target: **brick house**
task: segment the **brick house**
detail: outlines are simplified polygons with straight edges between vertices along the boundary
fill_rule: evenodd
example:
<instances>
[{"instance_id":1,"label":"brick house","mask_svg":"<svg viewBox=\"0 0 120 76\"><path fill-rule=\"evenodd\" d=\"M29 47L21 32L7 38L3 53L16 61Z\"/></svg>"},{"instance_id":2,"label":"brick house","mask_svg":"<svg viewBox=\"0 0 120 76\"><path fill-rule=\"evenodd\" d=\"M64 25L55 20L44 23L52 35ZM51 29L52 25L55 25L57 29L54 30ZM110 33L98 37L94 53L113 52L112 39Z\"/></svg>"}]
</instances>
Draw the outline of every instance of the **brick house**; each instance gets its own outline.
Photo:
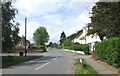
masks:
<instances>
[{"instance_id":1,"label":"brick house","mask_svg":"<svg viewBox=\"0 0 120 76\"><path fill-rule=\"evenodd\" d=\"M20 37L20 38L17 45L20 46L25 47L25 37L24 36ZM30 41L26 39L26 47L28 48L30 44Z\"/></svg>"}]
</instances>

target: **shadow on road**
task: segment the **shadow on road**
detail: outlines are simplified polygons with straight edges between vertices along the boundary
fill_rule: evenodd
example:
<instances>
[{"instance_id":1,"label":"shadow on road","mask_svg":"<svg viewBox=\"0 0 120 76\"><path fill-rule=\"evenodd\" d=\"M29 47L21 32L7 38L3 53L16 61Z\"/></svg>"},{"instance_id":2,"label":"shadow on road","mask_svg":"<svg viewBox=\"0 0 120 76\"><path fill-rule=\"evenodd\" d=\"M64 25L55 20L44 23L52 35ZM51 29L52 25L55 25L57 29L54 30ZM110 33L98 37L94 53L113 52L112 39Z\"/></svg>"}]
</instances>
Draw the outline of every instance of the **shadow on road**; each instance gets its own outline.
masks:
<instances>
[{"instance_id":1,"label":"shadow on road","mask_svg":"<svg viewBox=\"0 0 120 76\"><path fill-rule=\"evenodd\" d=\"M40 64L44 64L54 59L55 58L61 58L63 56L44 56L39 58L38 58L28 61L21 63L8 67L4 68L5 69L14 69L18 67L25 66L30 66Z\"/></svg>"}]
</instances>

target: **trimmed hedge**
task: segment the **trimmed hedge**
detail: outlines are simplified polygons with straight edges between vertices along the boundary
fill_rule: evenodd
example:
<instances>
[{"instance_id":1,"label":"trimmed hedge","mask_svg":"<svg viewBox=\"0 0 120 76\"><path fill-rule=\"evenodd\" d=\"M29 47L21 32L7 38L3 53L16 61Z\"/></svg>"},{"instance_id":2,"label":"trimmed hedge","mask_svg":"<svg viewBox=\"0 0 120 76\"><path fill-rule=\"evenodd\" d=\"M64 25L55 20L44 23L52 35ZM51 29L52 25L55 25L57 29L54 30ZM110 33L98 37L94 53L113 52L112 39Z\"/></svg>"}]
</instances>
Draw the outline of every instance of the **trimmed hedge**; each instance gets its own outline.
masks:
<instances>
[{"instance_id":1,"label":"trimmed hedge","mask_svg":"<svg viewBox=\"0 0 120 76\"><path fill-rule=\"evenodd\" d=\"M94 52L94 54L96 58L106 62L110 64L111 65L115 66L116 67L120 67L120 37L116 37L118 38L111 38L109 39L96 44L96 48Z\"/></svg>"},{"instance_id":2,"label":"trimmed hedge","mask_svg":"<svg viewBox=\"0 0 120 76\"><path fill-rule=\"evenodd\" d=\"M72 45L71 45L70 49L77 51L84 51L85 54L89 54L89 46L86 44L74 44Z\"/></svg>"},{"instance_id":3,"label":"trimmed hedge","mask_svg":"<svg viewBox=\"0 0 120 76\"><path fill-rule=\"evenodd\" d=\"M68 49L78 51L84 51L85 54L89 54L89 46L87 44L83 44L75 43L70 46L64 46L64 49Z\"/></svg>"},{"instance_id":4,"label":"trimmed hedge","mask_svg":"<svg viewBox=\"0 0 120 76\"><path fill-rule=\"evenodd\" d=\"M63 46L64 49L70 49L72 47L70 46Z\"/></svg>"}]
</instances>

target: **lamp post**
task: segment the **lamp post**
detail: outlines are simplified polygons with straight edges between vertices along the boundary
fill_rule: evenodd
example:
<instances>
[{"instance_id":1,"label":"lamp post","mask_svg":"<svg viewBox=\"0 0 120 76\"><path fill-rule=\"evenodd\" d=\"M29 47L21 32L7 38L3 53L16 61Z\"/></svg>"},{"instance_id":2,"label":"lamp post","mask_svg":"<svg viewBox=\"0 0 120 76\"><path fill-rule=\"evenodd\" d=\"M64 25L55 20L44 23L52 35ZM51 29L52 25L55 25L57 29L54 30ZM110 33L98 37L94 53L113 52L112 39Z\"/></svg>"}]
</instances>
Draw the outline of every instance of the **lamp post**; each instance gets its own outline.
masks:
<instances>
[{"instance_id":1,"label":"lamp post","mask_svg":"<svg viewBox=\"0 0 120 76\"><path fill-rule=\"evenodd\" d=\"M25 57L27 53L26 46L26 34L27 22L27 18L25 18Z\"/></svg>"}]
</instances>

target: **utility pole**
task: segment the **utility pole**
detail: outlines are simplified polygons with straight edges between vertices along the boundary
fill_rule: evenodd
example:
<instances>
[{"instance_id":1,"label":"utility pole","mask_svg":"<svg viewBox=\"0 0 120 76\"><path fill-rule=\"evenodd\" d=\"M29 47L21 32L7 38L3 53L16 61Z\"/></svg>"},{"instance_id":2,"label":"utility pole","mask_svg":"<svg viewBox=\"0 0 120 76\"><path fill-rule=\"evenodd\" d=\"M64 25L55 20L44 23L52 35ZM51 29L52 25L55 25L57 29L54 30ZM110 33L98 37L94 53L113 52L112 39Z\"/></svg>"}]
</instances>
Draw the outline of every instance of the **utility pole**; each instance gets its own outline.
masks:
<instances>
[{"instance_id":1,"label":"utility pole","mask_svg":"<svg viewBox=\"0 0 120 76\"><path fill-rule=\"evenodd\" d=\"M25 57L27 53L26 46L26 34L27 22L27 18L25 18Z\"/></svg>"}]
</instances>

